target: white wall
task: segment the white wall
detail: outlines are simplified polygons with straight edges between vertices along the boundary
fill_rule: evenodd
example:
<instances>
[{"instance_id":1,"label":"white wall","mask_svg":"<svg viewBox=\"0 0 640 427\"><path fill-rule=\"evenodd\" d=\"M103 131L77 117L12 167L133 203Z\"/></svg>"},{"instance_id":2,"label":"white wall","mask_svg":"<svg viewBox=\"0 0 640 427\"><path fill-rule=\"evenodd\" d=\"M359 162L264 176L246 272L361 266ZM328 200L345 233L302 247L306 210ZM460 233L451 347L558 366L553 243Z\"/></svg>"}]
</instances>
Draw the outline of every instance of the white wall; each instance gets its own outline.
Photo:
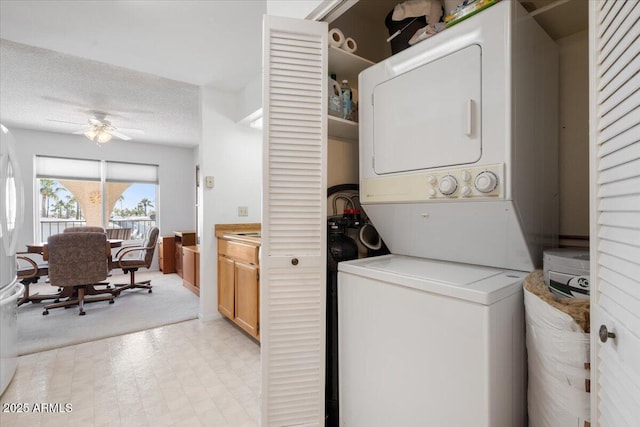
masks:
<instances>
[{"instance_id":1,"label":"white wall","mask_svg":"<svg viewBox=\"0 0 640 427\"><path fill-rule=\"evenodd\" d=\"M589 175L588 94L588 43L587 32L583 31L561 39L557 40L559 51L559 150L560 236L589 236Z\"/></svg>"},{"instance_id":2,"label":"white wall","mask_svg":"<svg viewBox=\"0 0 640 427\"><path fill-rule=\"evenodd\" d=\"M268 0L266 7L266 14L270 15L297 18L305 18L324 3L329 3L322 0Z\"/></svg>"},{"instance_id":3,"label":"white wall","mask_svg":"<svg viewBox=\"0 0 640 427\"><path fill-rule=\"evenodd\" d=\"M341 184L359 184L359 161L358 142L352 141L344 141L328 138L328 145L327 187L329 187Z\"/></svg>"},{"instance_id":4,"label":"white wall","mask_svg":"<svg viewBox=\"0 0 640 427\"><path fill-rule=\"evenodd\" d=\"M194 148L183 148L113 140L105 145L99 147L82 136L69 135L14 128L10 128L16 140L16 150L25 184L25 219L20 241L22 245L35 241L35 232L37 225L34 204L39 202L35 181L34 159L36 155L132 162L155 164L159 165L159 182L157 222L161 235L170 235L176 230L195 230L195 179Z\"/></svg>"},{"instance_id":5,"label":"white wall","mask_svg":"<svg viewBox=\"0 0 640 427\"><path fill-rule=\"evenodd\" d=\"M201 180L206 176L214 176L214 188L202 187L202 201L199 215L201 219L200 266L200 317L205 320L219 316L217 309L217 244L214 234L215 224L256 223L261 222L262 158L262 131L234 122L237 115L237 94L224 92L209 88L201 88L202 137L199 160ZM249 217L237 217L237 206L248 206Z\"/></svg>"}]
</instances>

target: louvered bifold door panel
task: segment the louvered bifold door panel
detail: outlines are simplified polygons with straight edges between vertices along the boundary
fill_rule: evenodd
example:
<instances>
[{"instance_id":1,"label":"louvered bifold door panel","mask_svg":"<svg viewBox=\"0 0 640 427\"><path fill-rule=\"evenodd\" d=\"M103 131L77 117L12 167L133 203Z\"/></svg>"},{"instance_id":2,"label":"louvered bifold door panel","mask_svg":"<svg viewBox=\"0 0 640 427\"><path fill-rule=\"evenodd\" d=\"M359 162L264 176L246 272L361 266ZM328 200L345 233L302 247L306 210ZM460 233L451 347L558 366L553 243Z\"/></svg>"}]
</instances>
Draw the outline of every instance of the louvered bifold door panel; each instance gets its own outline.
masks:
<instances>
[{"instance_id":1,"label":"louvered bifold door panel","mask_svg":"<svg viewBox=\"0 0 640 427\"><path fill-rule=\"evenodd\" d=\"M640 427L640 1L626 1L604 1L592 2L590 8L591 90L591 236L592 312L592 365L595 385L592 389L592 425L607 427ZM603 343L597 336L601 324L616 336Z\"/></svg>"},{"instance_id":2,"label":"louvered bifold door panel","mask_svg":"<svg viewBox=\"0 0 640 427\"><path fill-rule=\"evenodd\" d=\"M262 426L319 426L324 424L324 377L326 258L326 135L328 27L326 23L265 16L263 69L264 75L263 100L263 182L261 271Z\"/></svg>"}]
</instances>

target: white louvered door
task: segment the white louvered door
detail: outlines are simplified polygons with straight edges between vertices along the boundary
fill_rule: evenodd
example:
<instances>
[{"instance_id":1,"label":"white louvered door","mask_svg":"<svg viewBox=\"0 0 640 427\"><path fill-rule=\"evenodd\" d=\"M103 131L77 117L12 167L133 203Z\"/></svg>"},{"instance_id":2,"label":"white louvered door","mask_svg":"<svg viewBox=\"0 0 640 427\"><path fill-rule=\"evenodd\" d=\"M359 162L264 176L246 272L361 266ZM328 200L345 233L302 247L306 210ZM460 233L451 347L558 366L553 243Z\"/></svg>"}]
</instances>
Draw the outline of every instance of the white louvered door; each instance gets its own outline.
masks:
<instances>
[{"instance_id":1,"label":"white louvered door","mask_svg":"<svg viewBox=\"0 0 640 427\"><path fill-rule=\"evenodd\" d=\"M327 23L267 16L264 22L263 45L263 179L261 276L262 426L324 426L325 298L326 280L326 163L327 129L326 109L327 81Z\"/></svg>"},{"instance_id":2,"label":"white louvered door","mask_svg":"<svg viewBox=\"0 0 640 427\"><path fill-rule=\"evenodd\" d=\"M592 371L592 426L609 427L640 427L640 0L604 1L590 1L590 81L591 235L592 319L591 323Z\"/></svg>"}]
</instances>

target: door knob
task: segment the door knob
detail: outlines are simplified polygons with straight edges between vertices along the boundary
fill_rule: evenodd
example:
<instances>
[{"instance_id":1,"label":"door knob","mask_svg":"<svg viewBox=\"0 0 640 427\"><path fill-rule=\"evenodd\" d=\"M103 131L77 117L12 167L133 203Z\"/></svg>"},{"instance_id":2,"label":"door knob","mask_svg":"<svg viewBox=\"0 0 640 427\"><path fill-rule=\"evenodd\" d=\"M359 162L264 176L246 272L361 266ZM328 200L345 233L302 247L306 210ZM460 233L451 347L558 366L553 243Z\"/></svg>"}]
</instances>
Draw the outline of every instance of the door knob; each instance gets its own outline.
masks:
<instances>
[{"instance_id":1,"label":"door knob","mask_svg":"<svg viewBox=\"0 0 640 427\"><path fill-rule=\"evenodd\" d=\"M291 260L291 264L295 266L298 265L299 261L297 258L292 258Z\"/></svg>"},{"instance_id":2,"label":"door knob","mask_svg":"<svg viewBox=\"0 0 640 427\"><path fill-rule=\"evenodd\" d=\"M602 343L606 343L606 341L610 338L615 339L616 337L615 333L611 332L609 332L607 328L604 324L600 326L599 331L599 336Z\"/></svg>"}]
</instances>

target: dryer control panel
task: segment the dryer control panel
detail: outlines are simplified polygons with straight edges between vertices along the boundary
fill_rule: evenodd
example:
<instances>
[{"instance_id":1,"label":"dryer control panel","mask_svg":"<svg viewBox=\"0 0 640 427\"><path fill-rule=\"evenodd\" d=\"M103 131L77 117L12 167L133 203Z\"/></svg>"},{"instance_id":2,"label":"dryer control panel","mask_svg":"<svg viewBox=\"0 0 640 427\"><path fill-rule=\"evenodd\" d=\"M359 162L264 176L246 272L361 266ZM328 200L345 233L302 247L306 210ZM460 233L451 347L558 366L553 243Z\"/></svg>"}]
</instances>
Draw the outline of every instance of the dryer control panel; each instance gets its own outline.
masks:
<instances>
[{"instance_id":1,"label":"dryer control panel","mask_svg":"<svg viewBox=\"0 0 640 427\"><path fill-rule=\"evenodd\" d=\"M459 201L466 200L499 199L504 197L504 164L454 168L414 174L400 175L364 179L362 183L361 197L363 203L421 202L455 200Z\"/></svg>"}]
</instances>

